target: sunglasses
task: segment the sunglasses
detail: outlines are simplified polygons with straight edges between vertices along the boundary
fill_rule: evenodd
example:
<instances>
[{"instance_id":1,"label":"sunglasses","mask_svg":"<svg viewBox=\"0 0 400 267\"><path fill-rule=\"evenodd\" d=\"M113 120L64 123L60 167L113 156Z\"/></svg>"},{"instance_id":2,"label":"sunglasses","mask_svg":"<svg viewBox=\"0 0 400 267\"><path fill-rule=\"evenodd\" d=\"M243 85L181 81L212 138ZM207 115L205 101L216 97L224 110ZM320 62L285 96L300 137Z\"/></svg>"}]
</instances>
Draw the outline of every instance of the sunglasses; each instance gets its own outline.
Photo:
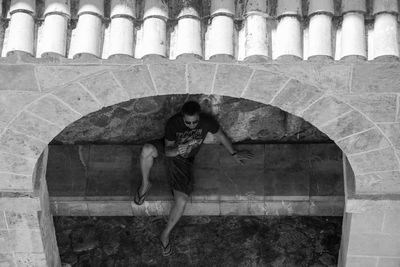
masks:
<instances>
[{"instance_id":1,"label":"sunglasses","mask_svg":"<svg viewBox=\"0 0 400 267\"><path fill-rule=\"evenodd\" d=\"M184 123L188 125L195 125L200 121L198 120L192 121L188 121L184 120Z\"/></svg>"}]
</instances>

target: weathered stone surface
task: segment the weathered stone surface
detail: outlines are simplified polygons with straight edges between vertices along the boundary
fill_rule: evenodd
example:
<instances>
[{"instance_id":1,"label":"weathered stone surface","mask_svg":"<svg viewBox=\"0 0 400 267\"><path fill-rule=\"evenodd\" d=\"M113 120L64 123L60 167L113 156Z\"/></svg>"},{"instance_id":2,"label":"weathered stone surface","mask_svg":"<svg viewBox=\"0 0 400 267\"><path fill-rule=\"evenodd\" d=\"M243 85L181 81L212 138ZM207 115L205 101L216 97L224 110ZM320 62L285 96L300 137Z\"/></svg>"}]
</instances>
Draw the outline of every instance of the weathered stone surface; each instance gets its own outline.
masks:
<instances>
[{"instance_id":1,"label":"weathered stone surface","mask_svg":"<svg viewBox=\"0 0 400 267\"><path fill-rule=\"evenodd\" d=\"M23 109L29 104L39 97L40 95L39 93L27 92L8 92L10 91L4 92L0 91L0 122L4 124L8 122L16 116Z\"/></svg>"},{"instance_id":2,"label":"weathered stone surface","mask_svg":"<svg viewBox=\"0 0 400 267\"><path fill-rule=\"evenodd\" d=\"M80 65L72 66L53 66L37 65L36 68L36 72L38 79L39 84L42 91L47 91L52 89L66 84L77 80L80 78L87 76L94 73L103 71L111 67L99 66L84 66Z\"/></svg>"},{"instance_id":3,"label":"weathered stone surface","mask_svg":"<svg viewBox=\"0 0 400 267\"><path fill-rule=\"evenodd\" d=\"M373 198L358 199L348 198L346 202L346 209L345 211L349 213L372 213L384 211L389 211L400 212L400 201L398 200L375 199Z\"/></svg>"},{"instance_id":4,"label":"weathered stone surface","mask_svg":"<svg viewBox=\"0 0 400 267\"><path fill-rule=\"evenodd\" d=\"M384 213L382 210L381 212L371 213L352 213L351 232L354 233L371 233L380 232L382 228L383 223Z\"/></svg>"},{"instance_id":5,"label":"weathered stone surface","mask_svg":"<svg viewBox=\"0 0 400 267\"><path fill-rule=\"evenodd\" d=\"M314 125L318 127L324 124L333 119L338 117L351 110L351 107L336 98L332 96L327 96L322 98L313 104L307 109L303 113L302 117Z\"/></svg>"},{"instance_id":6,"label":"weathered stone surface","mask_svg":"<svg viewBox=\"0 0 400 267\"><path fill-rule=\"evenodd\" d=\"M379 256L396 256L400 255L400 240L397 236L378 233L357 233L351 232L350 235L349 245L348 252L351 255Z\"/></svg>"},{"instance_id":7,"label":"weathered stone surface","mask_svg":"<svg viewBox=\"0 0 400 267\"><path fill-rule=\"evenodd\" d=\"M346 263L348 266L361 267L376 267L377 265L378 257L370 256L369 257L363 256L353 256L349 255L348 254Z\"/></svg>"},{"instance_id":8,"label":"weathered stone surface","mask_svg":"<svg viewBox=\"0 0 400 267\"><path fill-rule=\"evenodd\" d=\"M351 73L352 66L348 65L340 64L323 64L322 66L318 66L317 69L318 76L317 77L317 84L318 88L324 89L328 92L333 93L340 94L349 92L350 88L349 89L349 84Z\"/></svg>"},{"instance_id":9,"label":"weathered stone surface","mask_svg":"<svg viewBox=\"0 0 400 267\"><path fill-rule=\"evenodd\" d=\"M304 216L309 215L310 202L308 201L266 201L264 207L265 205L265 215L280 216L285 216L289 215L290 216L297 215Z\"/></svg>"},{"instance_id":10,"label":"weathered stone surface","mask_svg":"<svg viewBox=\"0 0 400 267\"><path fill-rule=\"evenodd\" d=\"M75 83L59 89L53 92L54 95L59 98L67 104L76 111L83 115L85 115L89 113L100 109L101 105L84 89L83 89L81 85Z\"/></svg>"},{"instance_id":11,"label":"weathered stone surface","mask_svg":"<svg viewBox=\"0 0 400 267\"><path fill-rule=\"evenodd\" d=\"M0 199L0 210L9 211L21 212L32 211L37 211L41 209L40 206L40 201L38 198L29 196L23 196L23 194L19 194L21 195L17 197L8 197L2 196Z\"/></svg>"},{"instance_id":12,"label":"weathered stone surface","mask_svg":"<svg viewBox=\"0 0 400 267\"><path fill-rule=\"evenodd\" d=\"M2 81L0 86L0 90L21 91L39 91L39 90L35 76L34 70L34 66L30 65L16 65L0 65L0 77L2 77Z\"/></svg>"},{"instance_id":13,"label":"weathered stone surface","mask_svg":"<svg viewBox=\"0 0 400 267\"><path fill-rule=\"evenodd\" d=\"M17 229L13 230L9 230L9 247L10 245L12 251L17 252L28 252L39 253L43 252L43 248L40 230L38 229Z\"/></svg>"},{"instance_id":14,"label":"weathered stone surface","mask_svg":"<svg viewBox=\"0 0 400 267\"><path fill-rule=\"evenodd\" d=\"M399 136L400 130L400 123L394 123L392 124L378 124L378 128L379 126L381 128L383 132L393 145L396 149L400 149L400 134Z\"/></svg>"},{"instance_id":15,"label":"weathered stone surface","mask_svg":"<svg viewBox=\"0 0 400 267\"><path fill-rule=\"evenodd\" d=\"M34 167L36 161L37 160L24 158L9 154L0 152L0 172L11 172L17 174L28 175L32 175Z\"/></svg>"},{"instance_id":16,"label":"weathered stone surface","mask_svg":"<svg viewBox=\"0 0 400 267\"><path fill-rule=\"evenodd\" d=\"M394 122L396 117L396 107L397 105L396 100L397 96L393 94L370 94L366 95L344 95L340 96L344 101L357 110L364 114L374 122Z\"/></svg>"},{"instance_id":17,"label":"weathered stone surface","mask_svg":"<svg viewBox=\"0 0 400 267\"><path fill-rule=\"evenodd\" d=\"M1 173L0 176L0 190L3 191L31 191L33 190L32 186L32 177L30 176L15 175L13 174Z\"/></svg>"},{"instance_id":18,"label":"weathered stone surface","mask_svg":"<svg viewBox=\"0 0 400 267\"><path fill-rule=\"evenodd\" d=\"M373 128L366 131L346 138L341 140L337 142L338 146L348 155L376 149L382 149L390 146L390 144L387 140L377 128Z\"/></svg>"},{"instance_id":19,"label":"weathered stone surface","mask_svg":"<svg viewBox=\"0 0 400 267\"><path fill-rule=\"evenodd\" d=\"M133 216L132 208L129 202L108 202L104 203L98 202L88 202L88 206L89 216Z\"/></svg>"},{"instance_id":20,"label":"weathered stone surface","mask_svg":"<svg viewBox=\"0 0 400 267\"><path fill-rule=\"evenodd\" d=\"M149 66L149 70L158 94L161 95L183 93L181 94L187 93L186 76L186 70L185 65L175 64L153 64Z\"/></svg>"},{"instance_id":21,"label":"weathered stone surface","mask_svg":"<svg viewBox=\"0 0 400 267\"><path fill-rule=\"evenodd\" d=\"M10 229L39 229L39 222L37 214L35 211L31 212L28 211L24 213L11 211L6 211L5 213L7 221L8 227Z\"/></svg>"},{"instance_id":22,"label":"weathered stone surface","mask_svg":"<svg viewBox=\"0 0 400 267\"><path fill-rule=\"evenodd\" d=\"M375 266L380 267L395 267L400 266L400 257L393 258L391 257L379 257L378 260L378 264Z\"/></svg>"},{"instance_id":23,"label":"weathered stone surface","mask_svg":"<svg viewBox=\"0 0 400 267\"><path fill-rule=\"evenodd\" d=\"M272 100L274 96L282 87L288 80L286 76L266 71L256 70L252 78L248 87L243 94L243 98L248 99L255 101L264 103L268 103Z\"/></svg>"},{"instance_id":24,"label":"weathered stone surface","mask_svg":"<svg viewBox=\"0 0 400 267\"><path fill-rule=\"evenodd\" d=\"M380 171L397 170L399 169L398 163L394 152L392 148L383 149L369 152L366 153L350 156L348 158L355 173L358 174Z\"/></svg>"},{"instance_id":25,"label":"weathered stone surface","mask_svg":"<svg viewBox=\"0 0 400 267\"><path fill-rule=\"evenodd\" d=\"M213 84L213 79L215 75L216 68L216 64L199 64L195 63L193 64L188 64L187 67L188 92L191 94L202 94L211 93Z\"/></svg>"},{"instance_id":26,"label":"weathered stone surface","mask_svg":"<svg viewBox=\"0 0 400 267\"><path fill-rule=\"evenodd\" d=\"M310 198L310 202L309 213L310 216L343 216L344 208L345 204L344 197L341 198L343 199L337 199L336 197L332 197L332 200L327 199L322 201L318 200L312 200L312 198Z\"/></svg>"},{"instance_id":27,"label":"weathered stone surface","mask_svg":"<svg viewBox=\"0 0 400 267\"><path fill-rule=\"evenodd\" d=\"M108 106L129 100L130 97L127 91L120 87L115 80L111 72L106 72L104 73L92 75L89 77L81 80L80 83L84 86L101 102L103 106Z\"/></svg>"},{"instance_id":28,"label":"weathered stone surface","mask_svg":"<svg viewBox=\"0 0 400 267\"><path fill-rule=\"evenodd\" d=\"M217 67L217 71L214 84L213 93L214 94L225 96L239 97L242 93L246 86L247 86L253 70L247 67L238 65L231 65L219 64Z\"/></svg>"},{"instance_id":29,"label":"weathered stone surface","mask_svg":"<svg viewBox=\"0 0 400 267\"><path fill-rule=\"evenodd\" d=\"M38 117L29 112L23 112L10 124L9 128L36 138L43 141L47 143L51 141L59 132L61 132L62 128L56 125Z\"/></svg>"},{"instance_id":30,"label":"weathered stone surface","mask_svg":"<svg viewBox=\"0 0 400 267\"><path fill-rule=\"evenodd\" d=\"M43 98L36 102L28 108L28 110L41 117L57 125L62 128L81 117L81 115L64 104L57 99L53 96L50 95Z\"/></svg>"},{"instance_id":31,"label":"weathered stone surface","mask_svg":"<svg viewBox=\"0 0 400 267\"><path fill-rule=\"evenodd\" d=\"M7 226L5 215L4 216L5 212L4 211L0 211L0 230L6 230L8 229Z\"/></svg>"},{"instance_id":32,"label":"weathered stone surface","mask_svg":"<svg viewBox=\"0 0 400 267\"><path fill-rule=\"evenodd\" d=\"M47 265L46 258L44 253L15 253L16 263L17 261L18 266L22 267L37 266L45 266Z\"/></svg>"},{"instance_id":33,"label":"weathered stone surface","mask_svg":"<svg viewBox=\"0 0 400 267\"><path fill-rule=\"evenodd\" d=\"M369 194L373 193L382 194L395 194L399 192L400 188L400 171L389 171L387 172L382 172L363 175L356 176L356 192L361 194L365 193Z\"/></svg>"},{"instance_id":34,"label":"weathered stone surface","mask_svg":"<svg viewBox=\"0 0 400 267\"><path fill-rule=\"evenodd\" d=\"M154 85L147 67L141 65L139 66L133 66L127 69L123 70L117 70L113 71L113 73L119 83L125 90L129 94L130 98L137 98L157 95L156 88L155 90Z\"/></svg>"},{"instance_id":35,"label":"weathered stone surface","mask_svg":"<svg viewBox=\"0 0 400 267\"><path fill-rule=\"evenodd\" d=\"M13 254L10 253L10 254L3 253L3 250L2 253L0 255L0 266L15 267L16 267L14 259Z\"/></svg>"},{"instance_id":36,"label":"weathered stone surface","mask_svg":"<svg viewBox=\"0 0 400 267\"><path fill-rule=\"evenodd\" d=\"M25 135L17 133L12 130L7 130L0 138L0 150L6 152L25 157L36 159L40 155L47 144L36 139L34 139Z\"/></svg>"},{"instance_id":37,"label":"weathered stone surface","mask_svg":"<svg viewBox=\"0 0 400 267\"><path fill-rule=\"evenodd\" d=\"M398 93L400 90L400 78L398 74L400 70L400 66L397 64L384 63L380 64L358 64L354 66L354 69L352 83L352 92L359 93L365 93L367 92L374 93L393 92Z\"/></svg>"},{"instance_id":38,"label":"weathered stone surface","mask_svg":"<svg viewBox=\"0 0 400 267\"><path fill-rule=\"evenodd\" d=\"M310 85L304 84L296 80L290 80L288 84L284 87L274 99L271 104L296 115L302 114L302 111L306 109L315 101L323 95L323 92L319 90L315 87Z\"/></svg>"},{"instance_id":39,"label":"weathered stone surface","mask_svg":"<svg viewBox=\"0 0 400 267\"><path fill-rule=\"evenodd\" d=\"M334 119L326 124L320 127L321 130L328 135L331 139L336 140L343 138L348 136L368 129L373 127L374 125L361 114L355 110L344 115Z\"/></svg>"},{"instance_id":40,"label":"weathered stone surface","mask_svg":"<svg viewBox=\"0 0 400 267\"><path fill-rule=\"evenodd\" d=\"M259 201L239 202L235 202L231 200L230 202L226 201L220 203L220 214L223 216L228 216L244 214L253 215L265 215L264 201Z\"/></svg>"},{"instance_id":41,"label":"weathered stone surface","mask_svg":"<svg viewBox=\"0 0 400 267\"><path fill-rule=\"evenodd\" d=\"M399 225L400 219L400 215L398 212L386 211L385 214L383 222L383 227L382 231L385 233L392 234L400 234L400 223Z\"/></svg>"},{"instance_id":42,"label":"weathered stone surface","mask_svg":"<svg viewBox=\"0 0 400 267\"><path fill-rule=\"evenodd\" d=\"M202 216L206 215L207 216L219 216L221 213L220 207L220 203L218 202L205 202L207 203L201 202L189 202L186 207L185 209L184 216Z\"/></svg>"},{"instance_id":43,"label":"weathered stone surface","mask_svg":"<svg viewBox=\"0 0 400 267\"><path fill-rule=\"evenodd\" d=\"M52 202L52 213L56 216L89 216L88 206L87 203L78 202L78 203L65 202L59 201L54 201L56 202Z\"/></svg>"}]
</instances>

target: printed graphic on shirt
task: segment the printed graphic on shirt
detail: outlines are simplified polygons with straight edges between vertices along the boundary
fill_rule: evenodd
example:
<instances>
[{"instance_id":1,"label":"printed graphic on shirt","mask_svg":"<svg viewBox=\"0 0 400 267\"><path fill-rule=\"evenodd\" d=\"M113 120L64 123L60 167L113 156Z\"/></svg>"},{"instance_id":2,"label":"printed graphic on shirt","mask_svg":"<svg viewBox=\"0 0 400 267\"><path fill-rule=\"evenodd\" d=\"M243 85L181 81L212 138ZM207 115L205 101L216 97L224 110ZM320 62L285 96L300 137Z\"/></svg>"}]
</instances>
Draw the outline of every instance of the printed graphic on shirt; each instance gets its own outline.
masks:
<instances>
[{"instance_id":1,"label":"printed graphic on shirt","mask_svg":"<svg viewBox=\"0 0 400 267\"><path fill-rule=\"evenodd\" d=\"M198 147L202 144L203 140L202 133L202 129L192 129L194 130L190 130L183 132L177 132L176 135L177 144L179 145L183 144L188 145L188 148L186 153L181 156L185 157L189 157L188 156L192 150Z\"/></svg>"}]
</instances>

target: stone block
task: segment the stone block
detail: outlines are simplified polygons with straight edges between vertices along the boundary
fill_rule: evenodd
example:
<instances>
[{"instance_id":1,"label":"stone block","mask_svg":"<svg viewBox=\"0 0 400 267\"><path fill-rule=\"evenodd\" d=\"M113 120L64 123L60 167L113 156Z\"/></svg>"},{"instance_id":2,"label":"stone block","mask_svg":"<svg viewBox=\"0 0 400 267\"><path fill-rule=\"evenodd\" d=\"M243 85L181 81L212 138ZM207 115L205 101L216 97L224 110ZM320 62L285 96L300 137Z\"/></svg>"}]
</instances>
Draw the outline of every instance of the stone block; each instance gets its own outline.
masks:
<instances>
[{"instance_id":1,"label":"stone block","mask_svg":"<svg viewBox=\"0 0 400 267\"><path fill-rule=\"evenodd\" d=\"M340 96L344 101L357 110L364 114L374 122L395 122L396 116L397 96L394 94L364 94L362 95L344 95Z\"/></svg>"},{"instance_id":2,"label":"stone block","mask_svg":"<svg viewBox=\"0 0 400 267\"><path fill-rule=\"evenodd\" d=\"M96 101L79 83L75 83L64 87L52 92L55 96L59 98L67 104L73 109L83 115L85 115L89 113L100 109L102 105Z\"/></svg>"},{"instance_id":3,"label":"stone block","mask_svg":"<svg viewBox=\"0 0 400 267\"><path fill-rule=\"evenodd\" d=\"M15 253L15 257L17 264L18 267L22 267L41 266L47 266L47 263L46 258L44 253Z\"/></svg>"},{"instance_id":4,"label":"stone block","mask_svg":"<svg viewBox=\"0 0 400 267\"><path fill-rule=\"evenodd\" d=\"M383 221L383 231L384 233L393 234L400 234L400 214L397 212L389 211L385 211L385 213ZM400 258L400 255L398 255L399 256Z\"/></svg>"},{"instance_id":5,"label":"stone block","mask_svg":"<svg viewBox=\"0 0 400 267\"><path fill-rule=\"evenodd\" d=\"M80 118L82 115L73 110L61 102L53 96L49 95L41 99L30 106L28 110L37 115L57 125L62 128L63 128L74 121Z\"/></svg>"},{"instance_id":6,"label":"stone block","mask_svg":"<svg viewBox=\"0 0 400 267\"><path fill-rule=\"evenodd\" d=\"M264 207L265 205L265 215L286 216L291 215L308 216L310 207L309 201L266 201Z\"/></svg>"},{"instance_id":7,"label":"stone block","mask_svg":"<svg viewBox=\"0 0 400 267\"><path fill-rule=\"evenodd\" d=\"M185 209L184 216L219 216L220 214L220 204L218 201L210 202L212 201L204 202L199 202L195 201L197 202L188 202Z\"/></svg>"},{"instance_id":8,"label":"stone block","mask_svg":"<svg viewBox=\"0 0 400 267\"><path fill-rule=\"evenodd\" d=\"M357 267L376 267L377 265L377 263L378 257L366 256L348 256L346 262L346 266Z\"/></svg>"},{"instance_id":9,"label":"stone block","mask_svg":"<svg viewBox=\"0 0 400 267\"><path fill-rule=\"evenodd\" d=\"M35 211L29 212L31 211L23 212L5 211L6 221L7 219L7 224L9 229L39 229L39 221L37 212Z\"/></svg>"},{"instance_id":10,"label":"stone block","mask_svg":"<svg viewBox=\"0 0 400 267\"><path fill-rule=\"evenodd\" d=\"M37 80L36 81L34 66L26 64L22 65L18 65L14 64L10 65L8 64L0 65L0 77L2 77L2 82L0 86L0 90L19 91L39 91Z\"/></svg>"},{"instance_id":11,"label":"stone block","mask_svg":"<svg viewBox=\"0 0 400 267\"><path fill-rule=\"evenodd\" d=\"M130 97L127 91L119 85L114 78L113 74L110 72L106 72L104 73L96 74L89 77L81 80L80 83L89 91L101 102L103 106L108 106L112 105L129 100Z\"/></svg>"},{"instance_id":12,"label":"stone block","mask_svg":"<svg viewBox=\"0 0 400 267\"><path fill-rule=\"evenodd\" d=\"M142 65L136 65L138 66L133 66L127 69L121 70L112 71L118 82L128 93L130 98L138 98L148 96L152 96L157 95L157 93L150 75L149 71L147 67Z\"/></svg>"},{"instance_id":13,"label":"stone block","mask_svg":"<svg viewBox=\"0 0 400 267\"><path fill-rule=\"evenodd\" d=\"M1 252L3 253L0 253L0 266L11 267L16 267L14 259L13 254L9 253L10 254L5 253Z\"/></svg>"},{"instance_id":14,"label":"stone block","mask_svg":"<svg viewBox=\"0 0 400 267\"><path fill-rule=\"evenodd\" d=\"M379 64L358 64L354 66L353 76L352 83L352 92L357 93L382 93L387 92L400 93L400 78L398 74L400 70L400 66L396 63L381 63Z\"/></svg>"},{"instance_id":15,"label":"stone block","mask_svg":"<svg viewBox=\"0 0 400 267\"><path fill-rule=\"evenodd\" d=\"M288 84L281 90L271 103L271 105L278 107L290 113L297 115L302 114L305 109L306 109L314 102L324 94L316 87L306 84L300 82L296 80L290 80Z\"/></svg>"},{"instance_id":16,"label":"stone block","mask_svg":"<svg viewBox=\"0 0 400 267\"><path fill-rule=\"evenodd\" d=\"M21 133L31 136L48 143L60 132L61 132L62 128L43 119L39 118L28 112L23 112L10 124L10 129L14 129Z\"/></svg>"},{"instance_id":17,"label":"stone block","mask_svg":"<svg viewBox=\"0 0 400 267\"><path fill-rule=\"evenodd\" d=\"M213 77L215 76L216 68L216 64L206 64L194 63L192 64L188 64L187 67L188 90L190 94L210 94L212 90L213 82Z\"/></svg>"},{"instance_id":18,"label":"stone block","mask_svg":"<svg viewBox=\"0 0 400 267\"><path fill-rule=\"evenodd\" d=\"M39 198L30 196L21 196L17 197L1 197L0 200L0 210L11 211L20 212L33 211L37 211L41 209L40 202Z\"/></svg>"},{"instance_id":19,"label":"stone block","mask_svg":"<svg viewBox=\"0 0 400 267\"><path fill-rule=\"evenodd\" d=\"M4 173L0 173L0 190L3 191L33 191L32 176L26 175L17 175Z\"/></svg>"},{"instance_id":20,"label":"stone block","mask_svg":"<svg viewBox=\"0 0 400 267\"><path fill-rule=\"evenodd\" d=\"M220 212L221 216L242 215L254 216L256 215L260 216L261 215L265 215L264 205L264 201L245 201L237 202L231 201L227 202L225 201L221 201L220 204Z\"/></svg>"},{"instance_id":21,"label":"stone block","mask_svg":"<svg viewBox=\"0 0 400 267\"><path fill-rule=\"evenodd\" d=\"M186 66L181 64L152 64L154 65L149 65L149 69L150 73L155 85L157 93L160 95L176 94L179 93L183 94L187 93L186 74Z\"/></svg>"},{"instance_id":22,"label":"stone block","mask_svg":"<svg viewBox=\"0 0 400 267\"><path fill-rule=\"evenodd\" d=\"M288 80L288 77L276 73L260 70L256 70L249 84L248 88L244 90L243 98L249 99L255 101L262 103L270 103L270 102L276 94Z\"/></svg>"},{"instance_id":23,"label":"stone block","mask_svg":"<svg viewBox=\"0 0 400 267\"><path fill-rule=\"evenodd\" d=\"M221 64L217 66L217 71L214 84L213 94L229 96L240 97L243 91L248 84L252 74L253 70L245 66L235 65L229 65Z\"/></svg>"},{"instance_id":24,"label":"stone block","mask_svg":"<svg viewBox=\"0 0 400 267\"><path fill-rule=\"evenodd\" d=\"M336 118L324 125L319 128L325 133L333 140L337 140L348 136L368 129L374 126L371 122L360 113L356 111L352 111L341 116Z\"/></svg>"},{"instance_id":25,"label":"stone block","mask_svg":"<svg viewBox=\"0 0 400 267\"><path fill-rule=\"evenodd\" d=\"M145 201L142 205L138 206L133 202L131 202L133 213L134 216L165 216L169 214L172 205L172 201Z\"/></svg>"},{"instance_id":26,"label":"stone block","mask_svg":"<svg viewBox=\"0 0 400 267\"><path fill-rule=\"evenodd\" d=\"M330 93L340 94L350 92L349 83L351 75L352 66L348 65L340 64L323 64L322 66L318 66L317 70L317 87ZM321 2L317 0L316 2Z\"/></svg>"},{"instance_id":27,"label":"stone block","mask_svg":"<svg viewBox=\"0 0 400 267\"><path fill-rule=\"evenodd\" d=\"M38 78L38 82L42 91L48 91L55 88L77 80L83 77L85 77L97 72L100 72L105 70L110 69L110 67L104 66L97 66L89 65L85 66L81 65L67 66L55 66L38 65L36 68L36 74Z\"/></svg>"},{"instance_id":28,"label":"stone block","mask_svg":"<svg viewBox=\"0 0 400 267\"><path fill-rule=\"evenodd\" d=\"M375 266L380 267L396 267L400 266L400 257L379 257L378 260L378 264Z\"/></svg>"},{"instance_id":29,"label":"stone block","mask_svg":"<svg viewBox=\"0 0 400 267\"><path fill-rule=\"evenodd\" d=\"M395 235L390 234L372 233L357 233L351 232L349 242L348 252L350 255L381 256L386 256L390 257L392 256L396 257L400 255L400 239Z\"/></svg>"},{"instance_id":30,"label":"stone block","mask_svg":"<svg viewBox=\"0 0 400 267\"><path fill-rule=\"evenodd\" d=\"M82 202L76 201L75 203L73 202L64 202L51 200L52 206L51 205L52 214L54 214L54 216L89 216L88 207L87 203L86 202Z\"/></svg>"},{"instance_id":31,"label":"stone block","mask_svg":"<svg viewBox=\"0 0 400 267\"><path fill-rule=\"evenodd\" d=\"M396 149L400 149L400 134L399 136L400 128L400 123L393 123L389 124L378 124L378 127L382 130L385 135L390 141Z\"/></svg>"},{"instance_id":32,"label":"stone block","mask_svg":"<svg viewBox=\"0 0 400 267\"><path fill-rule=\"evenodd\" d=\"M129 201L121 202L103 202L98 201L94 202L88 202L88 206L89 216L133 216L133 214L131 204Z\"/></svg>"},{"instance_id":33,"label":"stone block","mask_svg":"<svg viewBox=\"0 0 400 267\"><path fill-rule=\"evenodd\" d=\"M351 233L374 233L381 232L383 224L384 217L384 213L385 212L381 211L380 212L366 213L352 213L351 229Z\"/></svg>"},{"instance_id":34,"label":"stone block","mask_svg":"<svg viewBox=\"0 0 400 267\"><path fill-rule=\"evenodd\" d=\"M400 190L400 171L390 171L386 172L381 172L355 176L355 181L356 185L355 188L355 192L358 194L397 194Z\"/></svg>"},{"instance_id":35,"label":"stone block","mask_svg":"<svg viewBox=\"0 0 400 267\"><path fill-rule=\"evenodd\" d=\"M17 116L27 105L31 103L41 95L35 92L1 91L0 89L0 121L4 126L11 120Z\"/></svg>"},{"instance_id":36,"label":"stone block","mask_svg":"<svg viewBox=\"0 0 400 267\"><path fill-rule=\"evenodd\" d=\"M373 198L369 199L350 199L348 198L346 202L346 212L351 213L368 213L379 212L384 210L388 210L398 212L400 212L400 201L396 200L374 199Z\"/></svg>"},{"instance_id":37,"label":"stone block","mask_svg":"<svg viewBox=\"0 0 400 267\"><path fill-rule=\"evenodd\" d=\"M21 156L35 159L39 157L43 150L47 145L47 143L42 142L38 140L22 134L15 132L12 130L7 130L0 138L0 150L6 152Z\"/></svg>"},{"instance_id":38,"label":"stone block","mask_svg":"<svg viewBox=\"0 0 400 267\"><path fill-rule=\"evenodd\" d=\"M36 161L37 160L24 158L6 153L0 152L0 172L9 172L17 174L26 175L32 175Z\"/></svg>"},{"instance_id":39,"label":"stone block","mask_svg":"<svg viewBox=\"0 0 400 267\"><path fill-rule=\"evenodd\" d=\"M340 201L335 197L333 197L331 202L327 197L325 201L316 201L311 198L310 202L309 213L310 216L343 216L345 202L344 204L344 199L343 197Z\"/></svg>"},{"instance_id":40,"label":"stone block","mask_svg":"<svg viewBox=\"0 0 400 267\"><path fill-rule=\"evenodd\" d=\"M308 121L314 125L318 127L333 119L334 119L342 115L351 110L351 107L336 98L332 96L326 96L314 103L307 109L303 112L303 118Z\"/></svg>"},{"instance_id":41,"label":"stone block","mask_svg":"<svg viewBox=\"0 0 400 267\"><path fill-rule=\"evenodd\" d=\"M352 167L355 174L370 173L368 172L383 171L396 170L399 168L397 159L394 152L392 148L383 149L350 156L348 156L349 161Z\"/></svg>"},{"instance_id":42,"label":"stone block","mask_svg":"<svg viewBox=\"0 0 400 267\"><path fill-rule=\"evenodd\" d=\"M338 146L348 155L377 149L381 149L386 148L390 146L390 144L382 133L376 128L371 129L360 133L346 138L341 140L337 142Z\"/></svg>"},{"instance_id":43,"label":"stone block","mask_svg":"<svg viewBox=\"0 0 400 267\"><path fill-rule=\"evenodd\" d=\"M10 244L12 251L17 252L40 253L44 252L43 249L43 245L41 237L41 233L39 229L18 229L14 230L9 230L9 238Z\"/></svg>"}]
</instances>

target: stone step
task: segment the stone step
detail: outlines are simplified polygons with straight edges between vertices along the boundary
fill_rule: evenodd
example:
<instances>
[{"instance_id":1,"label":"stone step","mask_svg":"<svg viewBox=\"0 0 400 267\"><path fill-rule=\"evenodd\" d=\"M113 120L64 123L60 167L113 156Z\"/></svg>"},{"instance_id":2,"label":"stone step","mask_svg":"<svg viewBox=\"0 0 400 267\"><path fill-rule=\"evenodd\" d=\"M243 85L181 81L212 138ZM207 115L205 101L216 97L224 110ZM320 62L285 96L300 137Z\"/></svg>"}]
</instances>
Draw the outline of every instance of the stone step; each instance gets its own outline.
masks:
<instances>
[{"instance_id":1,"label":"stone step","mask_svg":"<svg viewBox=\"0 0 400 267\"><path fill-rule=\"evenodd\" d=\"M4 57L15 51L23 51L37 58L55 55L72 59L87 55L103 59L122 56L138 58L154 55L174 59L189 54L208 60L222 56L238 60L291 58L295 60L319 57L338 60L348 57L359 57L363 59L374 59L384 56L397 58L399 54L398 21L398 5L396 0L370 0L367 7L367 0L317 0L303 1L284 0L270 1L262 0L240 1L213 0L201 1L175 0L165 1L107 0L73 0L69 1L53 0L9 0L4 2L4 14L0 14L0 53Z\"/></svg>"},{"instance_id":2,"label":"stone step","mask_svg":"<svg viewBox=\"0 0 400 267\"><path fill-rule=\"evenodd\" d=\"M342 153L335 144L277 144L237 145L237 149L247 149L255 153L255 158L244 166L238 166L221 145L204 144L197 156L194 167L195 186L187 212L191 214L200 213L204 215L235 214L243 215L253 214L335 215L342 214L344 205L343 188ZM133 195L140 184L141 176L138 162L141 146L131 145L54 145L49 147L49 157L47 169L47 183L54 213L58 215L107 213L114 214L158 214L168 210L173 198L166 180L164 163L160 160L156 160L150 175L152 186L145 206L137 207L132 201Z\"/></svg>"}]
</instances>

